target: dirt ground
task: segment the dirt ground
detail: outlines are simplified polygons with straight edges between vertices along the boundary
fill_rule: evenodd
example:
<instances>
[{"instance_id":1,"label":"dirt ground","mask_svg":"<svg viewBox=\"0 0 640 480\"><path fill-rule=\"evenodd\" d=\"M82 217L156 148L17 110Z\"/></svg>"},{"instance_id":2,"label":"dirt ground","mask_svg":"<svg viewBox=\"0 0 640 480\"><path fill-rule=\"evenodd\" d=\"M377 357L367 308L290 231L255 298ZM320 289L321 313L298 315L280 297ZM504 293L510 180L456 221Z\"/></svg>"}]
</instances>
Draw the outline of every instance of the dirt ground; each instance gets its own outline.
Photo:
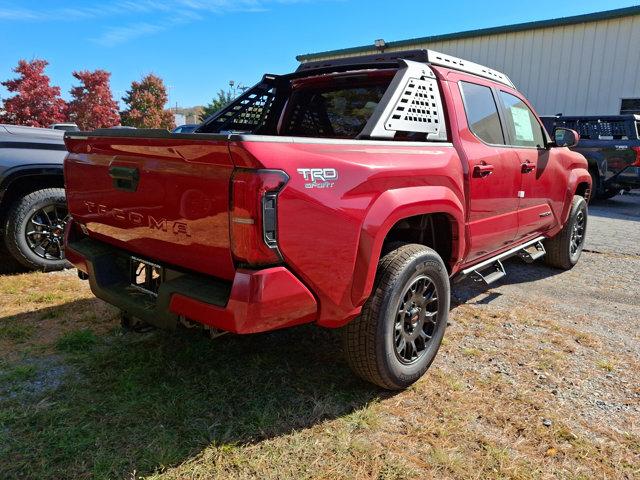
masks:
<instances>
[{"instance_id":1,"label":"dirt ground","mask_svg":"<svg viewBox=\"0 0 640 480\"><path fill-rule=\"evenodd\" d=\"M0 479L8 478L399 478L541 478L640 478L640 199L638 192L590 206L587 247L579 264L569 272L552 271L541 263L526 265L515 259L505 263L508 276L490 288L467 280L454 285L453 308L442 349L427 375L407 391L390 395L353 377L343 361L336 333L309 326L250 337L225 336L213 342L191 332L135 334L120 330L115 309L94 298L73 271L50 274L0 274Z\"/></svg>"},{"instance_id":2,"label":"dirt ground","mask_svg":"<svg viewBox=\"0 0 640 480\"><path fill-rule=\"evenodd\" d=\"M637 287L640 276L640 194L619 196L591 206L586 247L586 252L577 266L569 272L552 271L541 264L527 265L513 259L506 264L508 274L499 285L488 289L466 283L454 289L460 301L484 314L492 312L517 312L553 323L553 328L569 333L578 339L570 348L569 360L561 371L547 373L540 369L536 388L552 392L556 401L570 410L572 421L601 422L618 431L640 431L640 376L637 368L640 364L640 292ZM524 334L539 334L539 351L543 353L549 340L545 333L516 319L503 325L506 343L491 339L481 348L506 349ZM511 375L521 370L517 364L505 366L504 374ZM581 343L597 344L597 357L591 348L581 348Z\"/></svg>"}]
</instances>

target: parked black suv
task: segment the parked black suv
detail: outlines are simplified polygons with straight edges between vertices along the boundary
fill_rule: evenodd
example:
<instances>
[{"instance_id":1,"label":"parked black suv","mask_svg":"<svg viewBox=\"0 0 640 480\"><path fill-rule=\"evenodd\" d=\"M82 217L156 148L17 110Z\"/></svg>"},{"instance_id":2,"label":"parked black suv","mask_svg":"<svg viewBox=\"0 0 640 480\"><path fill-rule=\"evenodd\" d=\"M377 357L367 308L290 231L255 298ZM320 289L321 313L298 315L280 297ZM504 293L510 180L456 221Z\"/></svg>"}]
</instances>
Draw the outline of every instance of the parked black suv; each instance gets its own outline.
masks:
<instances>
[{"instance_id":1,"label":"parked black suv","mask_svg":"<svg viewBox=\"0 0 640 480\"><path fill-rule=\"evenodd\" d=\"M0 125L0 223L1 229L0 240L0 264L5 267L17 263L27 268L48 271L62 269L68 265L64 258L63 235L67 214L63 175L63 161L66 155L66 150L63 139L64 131L59 130L7 125Z\"/></svg>"}]
</instances>

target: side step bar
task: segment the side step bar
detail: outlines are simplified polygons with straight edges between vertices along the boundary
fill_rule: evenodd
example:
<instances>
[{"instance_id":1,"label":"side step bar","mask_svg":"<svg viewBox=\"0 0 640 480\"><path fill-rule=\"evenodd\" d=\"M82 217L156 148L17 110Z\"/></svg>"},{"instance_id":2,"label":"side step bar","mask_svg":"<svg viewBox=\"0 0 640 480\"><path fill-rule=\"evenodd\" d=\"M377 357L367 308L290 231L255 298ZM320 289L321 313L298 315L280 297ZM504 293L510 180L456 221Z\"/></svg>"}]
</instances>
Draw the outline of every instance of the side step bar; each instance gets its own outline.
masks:
<instances>
[{"instance_id":1,"label":"side step bar","mask_svg":"<svg viewBox=\"0 0 640 480\"><path fill-rule=\"evenodd\" d=\"M505 276L506 272L502 261L513 256L518 256L527 263L532 263L546 254L542 241L546 238L541 236L484 261L466 269L461 272L463 277L473 274L477 280L490 284Z\"/></svg>"}]
</instances>

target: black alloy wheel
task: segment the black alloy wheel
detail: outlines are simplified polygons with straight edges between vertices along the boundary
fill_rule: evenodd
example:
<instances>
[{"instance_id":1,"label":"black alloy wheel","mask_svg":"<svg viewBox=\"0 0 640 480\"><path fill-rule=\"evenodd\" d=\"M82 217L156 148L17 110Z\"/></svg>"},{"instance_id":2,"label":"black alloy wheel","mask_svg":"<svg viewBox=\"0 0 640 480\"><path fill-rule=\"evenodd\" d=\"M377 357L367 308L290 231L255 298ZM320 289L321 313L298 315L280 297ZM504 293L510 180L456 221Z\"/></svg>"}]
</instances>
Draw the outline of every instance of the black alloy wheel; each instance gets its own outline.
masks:
<instances>
[{"instance_id":1,"label":"black alloy wheel","mask_svg":"<svg viewBox=\"0 0 640 480\"><path fill-rule=\"evenodd\" d=\"M51 204L37 210L31 216L26 225L26 230L25 234L27 243L34 254L45 260L60 260L64 259L64 252L63 245L65 228L68 218L67 205Z\"/></svg>"},{"instance_id":2,"label":"black alloy wheel","mask_svg":"<svg viewBox=\"0 0 640 480\"><path fill-rule=\"evenodd\" d=\"M396 355L399 361L404 364L410 364L418 361L425 352L429 342L433 336L438 320L438 308L439 304L435 283L427 275L421 275L414 279L407 288L399 303L395 324L394 342Z\"/></svg>"}]
</instances>

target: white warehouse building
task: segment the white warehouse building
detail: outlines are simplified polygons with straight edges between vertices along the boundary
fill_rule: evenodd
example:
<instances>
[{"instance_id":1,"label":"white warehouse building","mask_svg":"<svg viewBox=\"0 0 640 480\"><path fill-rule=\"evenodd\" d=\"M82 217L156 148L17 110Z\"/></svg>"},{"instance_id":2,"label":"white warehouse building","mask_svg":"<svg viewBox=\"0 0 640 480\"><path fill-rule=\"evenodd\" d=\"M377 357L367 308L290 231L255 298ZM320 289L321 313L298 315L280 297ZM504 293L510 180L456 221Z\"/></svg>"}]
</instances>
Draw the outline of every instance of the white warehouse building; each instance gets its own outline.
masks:
<instances>
[{"instance_id":1,"label":"white warehouse building","mask_svg":"<svg viewBox=\"0 0 640 480\"><path fill-rule=\"evenodd\" d=\"M301 62L314 61L377 53L427 48L485 65L507 74L517 87L532 103L540 115L613 115L623 113L640 113L640 6L625 8L569 17L389 42L378 40L371 45L300 55L296 58Z\"/></svg>"}]
</instances>

